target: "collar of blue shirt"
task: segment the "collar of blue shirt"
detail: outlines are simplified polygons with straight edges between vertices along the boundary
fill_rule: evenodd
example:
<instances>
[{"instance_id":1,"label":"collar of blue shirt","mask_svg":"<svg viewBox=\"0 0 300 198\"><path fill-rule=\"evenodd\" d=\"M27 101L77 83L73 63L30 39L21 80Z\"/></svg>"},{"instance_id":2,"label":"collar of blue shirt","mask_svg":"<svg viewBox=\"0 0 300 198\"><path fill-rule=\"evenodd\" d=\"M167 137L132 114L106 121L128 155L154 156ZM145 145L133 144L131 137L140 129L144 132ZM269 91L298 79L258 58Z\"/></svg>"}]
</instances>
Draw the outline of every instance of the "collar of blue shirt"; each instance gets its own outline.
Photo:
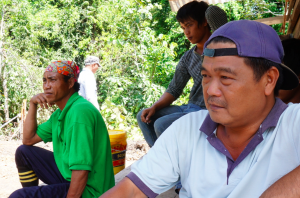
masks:
<instances>
[{"instance_id":1,"label":"collar of blue shirt","mask_svg":"<svg viewBox=\"0 0 300 198\"><path fill-rule=\"evenodd\" d=\"M216 130L218 123L215 123L211 118L209 114L208 113L206 117L200 128L200 130L208 136L207 139L212 146L217 150L224 154L226 156L228 165L227 174L227 182L230 175L236 166L245 159L250 152L254 150L257 145L263 141L263 137L262 135L264 131L271 127L276 127L277 124L280 117L280 116L288 106L288 105L284 103L284 102L277 98L275 104L272 109L268 115L262 123L260 127L252 139L236 160L234 161L230 154L224 145L216 136L214 132Z\"/></svg>"}]
</instances>

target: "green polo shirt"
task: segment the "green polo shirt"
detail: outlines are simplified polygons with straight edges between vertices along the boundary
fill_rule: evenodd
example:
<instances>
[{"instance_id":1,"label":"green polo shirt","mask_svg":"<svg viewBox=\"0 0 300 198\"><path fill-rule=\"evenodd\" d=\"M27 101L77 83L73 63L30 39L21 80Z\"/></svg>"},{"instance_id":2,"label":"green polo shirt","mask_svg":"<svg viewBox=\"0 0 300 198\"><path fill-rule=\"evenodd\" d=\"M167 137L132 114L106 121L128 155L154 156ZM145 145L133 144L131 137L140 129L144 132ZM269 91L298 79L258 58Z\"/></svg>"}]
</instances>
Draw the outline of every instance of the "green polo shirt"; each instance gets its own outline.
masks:
<instances>
[{"instance_id":1,"label":"green polo shirt","mask_svg":"<svg viewBox=\"0 0 300 198\"><path fill-rule=\"evenodd\" d=\"M98 197L115 185L113 170L110 142L107 129L102 117L97 109L92 104L82 97L76 92L71 96L63 110L58 109L53 113L48 121L38 126L37 131L38 136L45 142L53 141L54 158L59 170L64 178L69 181L71 181L72 170L85 170L89 171L87 184L82 195L83 198Z\"/></svg>"}]
</instances>

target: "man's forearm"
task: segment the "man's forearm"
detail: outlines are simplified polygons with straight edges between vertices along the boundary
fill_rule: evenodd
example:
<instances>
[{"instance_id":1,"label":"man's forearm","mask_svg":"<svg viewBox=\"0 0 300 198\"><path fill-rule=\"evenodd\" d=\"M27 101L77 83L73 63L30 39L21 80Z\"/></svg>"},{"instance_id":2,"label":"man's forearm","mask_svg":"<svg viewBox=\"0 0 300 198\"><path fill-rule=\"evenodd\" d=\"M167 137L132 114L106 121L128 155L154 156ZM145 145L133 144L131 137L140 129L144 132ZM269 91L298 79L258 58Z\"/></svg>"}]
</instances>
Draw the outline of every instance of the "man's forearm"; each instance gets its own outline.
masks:
<instances>
[{"instance_id":1,"label":"man's forearm","mask_svg":"<svg viewBox=\"0 0 300 198\"><path fill-rule=\"evenodd\" d=\"M67 198L77 198L81 197L82 194L86 186L87 181L88 179L88 175L89 171L81 170L73 170L72 173L70 187L67 196Z\"/></svg>"},{"instance_id":2,"label":"man's forearm","mask_svg":"<svg viewBox=\"0 0 300 198\"><path fill-rule=\"evenodd\" d=\"M300 166L299 166L292 171L281 178L272 185L262 194L260 198L299 198L300 196Z\"/></svg>"},{"instance_id":3,"label":"man's forearm","mask_svg":"<svg viewBox=\"0 0 300 198\"><path fill-rule=\"evenodd\" d=\"M172 104L175 100L174 96L167 92L165 92L160 98L160 99L156 102L151 106L155 107L156 112L157 111Z\"/></svg>"},{"instance_id":4,"label":"man's forearm","mask_svg":"<svg viewBox=\"0 0 300 198\"><path fill-rule=\"evenodd\" d=\"M109 190L100 197L101 198L121 198L119 197L126 198L147 198L147 197L132 181L126 177L124 179L120 181L117 185Z\"/></svg>"},{"instance_id":5,"label":"man's forearm","mask_svg":"<svg viewBox=\"0 0 300 198\"><path fill-rule=\"evenodd\" d=\"M37 105L31 102L30 103L29 110L27 115L25 121L23 129L23 143L26 144L30 144L30 140L35 136L37 127Z\"/></svg>"}]
</instances>

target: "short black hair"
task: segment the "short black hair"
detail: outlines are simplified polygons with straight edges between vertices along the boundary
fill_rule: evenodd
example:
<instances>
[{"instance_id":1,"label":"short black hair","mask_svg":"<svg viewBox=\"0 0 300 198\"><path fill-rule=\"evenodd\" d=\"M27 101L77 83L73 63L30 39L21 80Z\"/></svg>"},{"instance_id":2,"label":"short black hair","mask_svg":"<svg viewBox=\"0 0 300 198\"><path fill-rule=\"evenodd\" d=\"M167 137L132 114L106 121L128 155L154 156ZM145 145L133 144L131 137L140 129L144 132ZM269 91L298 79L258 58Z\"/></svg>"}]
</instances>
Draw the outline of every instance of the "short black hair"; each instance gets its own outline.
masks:
<instances>
[{"instance_id":1,"label":"short black hair","mask_svg":"<svg viewBox=\"0 0 300 198\"><path fill-rule=\"evenodd\" d=\"M205 18L205 13L206 9L210 6L205 2L201 1L202 2L195 1L193 1L186 4L179 9L177 14L176 17L177 21L182 23L186 20L190 18L197 21L199 25L204 23L206 19Z\"/></svg>"},{"instance_id":2,"label":"short black hair","mask_svg":"<svg viewBox=\"0 0 300 198\"><path fill-rule=\"evenodd\" d=\"M283 63L287 66L298 75L300 74L300 39L290 38L292 39L289 39L282 41L283 49L284 47L284 52L285 54L283 59Z\"/></svg>"},{"instance_id":3,"label":"short black hair","mask_svg":"<svg viewBox=\"0 0 300 198\"><path fill-rule=\"evenodd\" d=\"M75 92L78 92L80 88L80 84L76 81L74 84L73 89L74 87ZM71 77L63 75L65 83L66 82L68 82L68 81Z\"/></svg>"},{"instance_id":4,"label":"short black hair","mask_svg":"<svg viewBox=\"0 0 300 198\"><path fill-rule=\"evenodd\" d=\"M278 69L279 73L279 77L276 83L274 90L274 95L277 96L278 96L279 90L283 82L283 70L280 64L274 62L263 58L249 57L244 57L244 60L245 64L251 67L254 73L254 79L257 83L265 73L273 66L274 66ZM219 36L214 38L207 44L214 43L231 43L235 44L232 40L225 37Z\"/></svg>"}]
</instances>

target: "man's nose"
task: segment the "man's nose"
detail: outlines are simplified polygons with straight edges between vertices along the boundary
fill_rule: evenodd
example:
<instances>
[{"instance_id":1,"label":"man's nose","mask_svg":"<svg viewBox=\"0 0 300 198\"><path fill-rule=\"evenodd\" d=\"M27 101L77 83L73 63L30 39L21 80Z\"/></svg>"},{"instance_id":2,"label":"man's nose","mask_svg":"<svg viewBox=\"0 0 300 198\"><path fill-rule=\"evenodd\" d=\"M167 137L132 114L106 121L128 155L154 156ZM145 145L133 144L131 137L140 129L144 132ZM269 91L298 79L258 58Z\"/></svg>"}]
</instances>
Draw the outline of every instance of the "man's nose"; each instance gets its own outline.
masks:
<instances>
[{"instance_id":1,"label":"man's nose","mask_svg":"<svg viewBox=\"0 0 300 198\"><path fill-rule=\"evenodd\" d=\"M208 85L207 94L210 96L215 96L219 97L221 96L220 83L216 80L212 80Z\"/></svg>"},{"instance_id":2,"label":"man's nose","mask_svg":"<svg viewBox=\"0 0 300 198\"><path fill-rule=\"evenodd\" d=\"M50 84L47 80L46 83L45 81L43 85L44 89L49 89L50 88Z\"/></svg>"},{"instance_id":3,"label":"man's nose","mask_svg":"<svg viewBox=\"0 0 300 198\"><path fill-rule=\"evenodd\" d=\"M184 34L187 36L189 36L190 32L188 28L187 27L184 31Z\"/></svg>"}]
</instances>

